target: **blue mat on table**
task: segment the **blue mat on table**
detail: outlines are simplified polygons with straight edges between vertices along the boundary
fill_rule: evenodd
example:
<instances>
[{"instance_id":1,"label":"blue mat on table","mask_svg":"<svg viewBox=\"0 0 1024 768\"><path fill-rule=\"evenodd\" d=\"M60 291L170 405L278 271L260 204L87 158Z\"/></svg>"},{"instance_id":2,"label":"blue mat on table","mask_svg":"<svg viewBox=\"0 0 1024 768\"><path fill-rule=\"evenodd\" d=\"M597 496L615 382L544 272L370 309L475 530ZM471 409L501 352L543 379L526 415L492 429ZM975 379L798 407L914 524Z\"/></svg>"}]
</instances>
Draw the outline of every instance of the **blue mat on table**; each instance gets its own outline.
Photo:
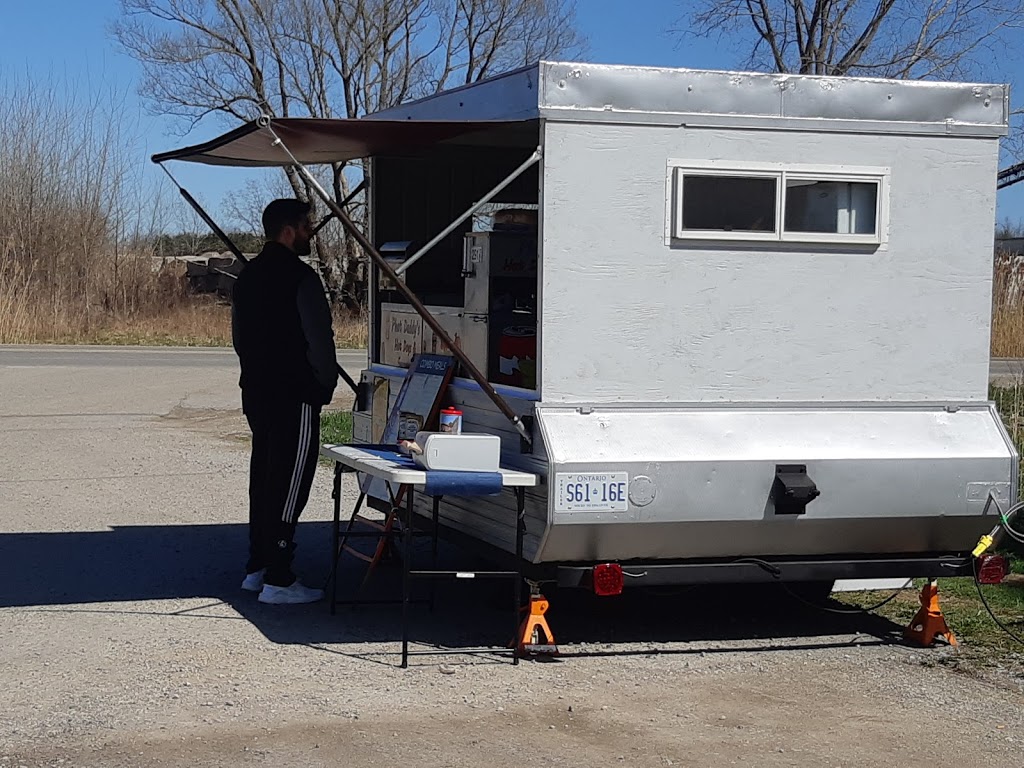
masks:
<instances>
[{"instance_id":1,"label":"blue mat on table","mask_svg":"<svg viewBox=\"0 0 1024 768\"><path fill-rule=\"evenodd\" d=\"M412 458L398 451L396 446L378 445L372 446L362 445L351 446L367 453L393 462L401 467L425 472L427 477L424 492L430 496L495 496L500 494L503 488L502 477L499 472L484 472L425 470L418 466Z\"/></svg>"}]
</instances>

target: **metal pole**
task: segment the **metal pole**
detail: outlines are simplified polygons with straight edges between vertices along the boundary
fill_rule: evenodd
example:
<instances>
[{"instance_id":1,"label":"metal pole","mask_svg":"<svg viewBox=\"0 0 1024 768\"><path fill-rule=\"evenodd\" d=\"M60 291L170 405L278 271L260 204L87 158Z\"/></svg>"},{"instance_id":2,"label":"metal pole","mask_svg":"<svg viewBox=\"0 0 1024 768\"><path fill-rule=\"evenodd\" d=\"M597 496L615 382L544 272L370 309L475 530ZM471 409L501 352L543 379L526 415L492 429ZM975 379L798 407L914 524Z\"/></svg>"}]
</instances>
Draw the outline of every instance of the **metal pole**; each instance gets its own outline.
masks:
<instances>
[{"instance_id":1,"label":"metal pole","mask_svg":"<svg viewBox=\"0 0 1024 768\"><path fill-rule=\"evenodd\" d=\"M178 189L181 195L207 224L215 234L244 265L250 261L219 227L194 198L182 187L168 170L160 162L159 167L165 172ZM359 386L344 369L341 365L337 363L337 370L341 377L348 385L355 394L359 395ZM349 202L364 186L366 182L362 182L342 204ZM236 279L235 276L217 269L217 271ZM317 228L318 231L327 221L323 221Z\"/></svg>"},{"instance_id":2,"label":"metal pole","mask_svg":"<svg viewBox=\"0 0 1024 768\"><path fill-rule=\"evenodd\" d=\"M335 462L332 498L333 498L333 520L331 590L331 601L330 612L333 616L336 612L337 596L338 565L340 557L340 511L342 492L342 466L337 460Z\"/></svg>"},{"instance_id":3,"label":"metal pole","mask_svg":"<svg viewBox=\"0 0 1024 768\"><path fill-rule=\"evenodd\" d=\"M411 586L410 582L411 558L412 554L411 546L413 531L412 523L414 512L414 488L411 484L405 487L407 491L405 521L403 533L403 598L402 621L402 668L408 668L408 651L409 635L408 628L409 616L408 618Z\"/></svg>"},{"instance_id":4,"label":"metal pole","mask_svg":"<svg viewBox=\"0 0 1024 768\"><path fill-rule=\"evenodd\" d=\"M408 268L415 263L432 248L504 189L523 173L541 159L541 151L539 147L528 159L485 196L456 219L452 223L395 269L396 274L403 275Z\"/></svg>"},{"instance_id":5,"label":"metal pole","mask_svg":"<svg viewBox=\"0 0 1024 768\"><path fill-rule=\"evenodd\" d=\"M182 187L168 170L161 164L158 165L168 176L178 189L180 194L211 229L215 235L225 244L235 257L243 263L248 263L248 260L241 251L219 227L194 198Z\"/></svg>"},{"instance_id":6,"label":"metal pole","mask_svg":"<svg viewBox=\"0 0 1024 768\"><path fill-rule=\"evenodd\" d=\"M345 208L367 185L365 178L346 198L341 201L340 206ZM315 236L334 216L333 212L317 224L312 233Z\"/></svg>"},{"instance_id":7,"label":"metal pole","mask_svg":"<svg viewBox=\"0 0 1024 768\"><path fill-rule=\"evenodd\" d=\"M273 144L282 148L292 160L295 168L325 202L373 261L395 285L399 291L451 353L458 359L465 369L498 408L512 423L525 441L532 446L532 439L519 417L496 391L462 349L457 347L446 331L430 313L418 298L398 276L395 271L348 216L329 195L312 173L299 162L272 128L268 117L262 116L258 121L259 125L267 128L275 140Z\"/></svg>"},{"instance_id":8,"label":"metal pole","mask_svg":"<svg viewBox=\"0 0 1024 768\"><path fill-rule=\"evenodd\" d=\"M518 666L520 657L519 650L519 631L520 621L519 616L522 605L522 597L521 592L523 577L523 543L525 531L525 488L517 485L514 489L516 501L516 560L514 590L514 620L513 635L514 641L513 664Z\"/></svg>"}]
</instances>

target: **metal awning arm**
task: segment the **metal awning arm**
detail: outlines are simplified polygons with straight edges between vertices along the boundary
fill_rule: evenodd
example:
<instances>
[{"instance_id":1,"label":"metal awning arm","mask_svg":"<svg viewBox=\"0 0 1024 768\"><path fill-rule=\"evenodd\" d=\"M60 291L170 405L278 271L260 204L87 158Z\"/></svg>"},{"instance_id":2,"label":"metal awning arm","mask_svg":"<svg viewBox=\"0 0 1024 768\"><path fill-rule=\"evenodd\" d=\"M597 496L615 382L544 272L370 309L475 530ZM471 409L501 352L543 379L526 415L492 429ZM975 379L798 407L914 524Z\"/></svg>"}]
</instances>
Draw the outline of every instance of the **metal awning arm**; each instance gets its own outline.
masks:
<instances>
[{"instance_id":1,"label":"metal awning arm","mask_svg":"<svg viewBox=\"0 0 1024 768\"><path fill-rule=\"evenodd\" d=\"M261 127L266 127L274 138L273 146L279 146L289 156L294 166L337 217L376 265L394 284L398 290L421 317L442 343L459 361L470 375L498 408L512 423L525 441L532 446L532 439L521 419L495 390L463 350L457 347L446 331L399 276L345 212L330 196L312 173L300 163L274 130L268 117L264 116L257 121Z\"/></svg>"},{"instance_id":2,"label":"metal awning arm","mask_svg":"<svg viewBox=\"0 0 1024 768\"><path fill-rule=\"evenodd\" d=\"M162 163L158 163L159 167L165 172L177 188L180 194L193 209L211 229L215 235L221 240L237 259L244 263L248 263L248 260L236 245L219 227L195 199L177 181L170 171L166 169Z\"/></svg>"},{"instance_id":3,"label":"metal awning arm","mask_svg":"<svg viewBox=\"0 0 1024 768\"><path fill-rule=\"evenodd\" d=\"M211 229L214 233L242 263L248 263L249 261L242 252L220 228L209 215L191 195L181 186L170 172L160 162L159 165L161 167L178 189L182 196ZM356 383L340 364L336 364L338 372L355 394L359 395L360 389ZM346 200L353 198L362 188L362 183ZM215 270L234 278L235 276L221 270Z\"/></svg>"},{"instance_id":4,"label":"metal awning arm","mask_svg":"<svg viewBox=\"0 0 1024 768\"><path fill-rule=\"evenodd\" d=\"M364 178L359 184L339 205L343 208L347 206L360 192L367 187L367 183ZM320 221L313 230L312 235L316 235L321 229L335 217L332 211Z\"/></svg>"},{"instance_id":5,"label":"metal awning arm","mask_svg":"<svg viewBox=\"0 0 1024 768\"><path fill-rule=\"evenodd\" d=\"M467 219L474 214L528 169L538 162L542 155L539 146L530 157L501 182L442 231L395 269L396 274L400 276L432 248L453 231Z\"/></svg>"}]
</instances>

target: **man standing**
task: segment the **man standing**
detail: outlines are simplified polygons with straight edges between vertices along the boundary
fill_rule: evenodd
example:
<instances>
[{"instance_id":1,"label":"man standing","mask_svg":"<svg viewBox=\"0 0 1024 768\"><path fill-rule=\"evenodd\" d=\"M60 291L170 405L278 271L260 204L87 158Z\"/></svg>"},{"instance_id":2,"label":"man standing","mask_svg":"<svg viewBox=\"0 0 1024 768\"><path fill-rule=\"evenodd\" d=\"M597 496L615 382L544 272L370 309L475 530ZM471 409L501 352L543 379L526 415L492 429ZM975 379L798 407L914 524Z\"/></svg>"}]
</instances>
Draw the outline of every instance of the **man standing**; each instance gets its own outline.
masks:
<instances>
[{"instance_id":1,"label":"man standing","mask_svg":"<svg viewBox=\"0 0 1024 768\"><path fill-rule=\"evenodd\" d=\"M259 593L259 602L274 604L310 603L322 599L324 591L303 586L292 571L295 526L308 498L318 458L320 410L332 399L338 376L331 313L318 274L298 257L311 253L311 205L298 199L276 199L264 209L262 221L267 241L259 255L245 267L233 287L232 314L233 345L240 361L243 410L252 432L249 495L250 551L242 589Z\"/></svg>"}]
</instances>

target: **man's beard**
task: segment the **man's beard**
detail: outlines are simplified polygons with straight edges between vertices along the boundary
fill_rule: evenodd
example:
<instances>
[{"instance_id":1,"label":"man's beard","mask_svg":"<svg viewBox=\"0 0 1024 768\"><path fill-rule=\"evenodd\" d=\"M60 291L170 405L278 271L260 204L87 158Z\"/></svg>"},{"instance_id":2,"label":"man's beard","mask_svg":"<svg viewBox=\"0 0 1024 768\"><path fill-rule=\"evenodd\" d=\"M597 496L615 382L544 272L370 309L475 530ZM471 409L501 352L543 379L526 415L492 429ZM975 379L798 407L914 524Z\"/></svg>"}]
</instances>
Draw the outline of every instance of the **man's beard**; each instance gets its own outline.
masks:
<instances>
[{"instance_id":1,"label":"man's beard","mask_svg":"<svg viewBox=\"0 0 1024 768\"><path fill-rule=\"evenodd\" d=\"M296 254L300 256L307 256L311 254L311 239L297 238L296 239L293 244L293 249Z\"/></svg>"}]
</instances>

